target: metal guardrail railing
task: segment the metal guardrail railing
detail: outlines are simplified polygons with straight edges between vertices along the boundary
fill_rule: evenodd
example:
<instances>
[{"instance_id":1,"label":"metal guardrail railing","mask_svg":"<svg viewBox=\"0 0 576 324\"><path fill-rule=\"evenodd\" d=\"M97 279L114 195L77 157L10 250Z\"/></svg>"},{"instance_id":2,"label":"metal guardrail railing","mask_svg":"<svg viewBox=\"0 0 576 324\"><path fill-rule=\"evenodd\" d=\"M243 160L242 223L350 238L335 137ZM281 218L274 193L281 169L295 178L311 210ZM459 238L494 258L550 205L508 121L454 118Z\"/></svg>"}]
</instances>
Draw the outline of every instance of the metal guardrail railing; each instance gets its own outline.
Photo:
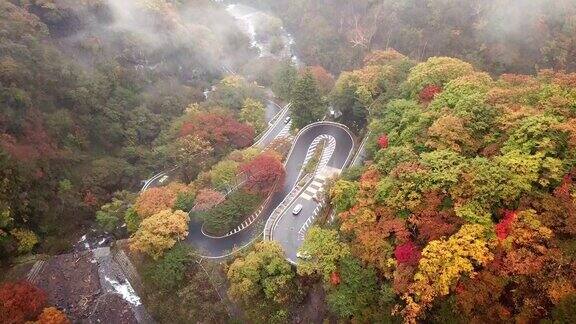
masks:
<instances>
[{"instance_id":1,"label":"metal guardrail railing","mask_svg":"<svg viewBox=\"0 0 576 324\"><path fill-rule=\"evenodd\" d=\"M201 230L202 234L208 237L216 239L228 237L238 233L249 227L251 225L259 218L262 212L269 204L278 184L276 183L267 198L262 203L259 208L248 217L243 220L241 224L236 227L236 228L221 236L210 235L204 231L204 222L202 225Z\"/></svg>"},{"instance_id":2,"label":"metal guardrail railing","mask_svg":"<svg viewBox=\"0 0 576 324\"><path fill-rule=\"evenodd\" d=\"M292 104L288 104L280 110L272 119L268 124L268 128L264 131L256 136L254 140L253 147L258 146L260 145L262 141L269 133L273 131L274 128L280 117L280 116L284 115L285 111L289 109L291 105ZM272 102L275 104L277 103Z\"/></svg>"},{"instance_id":3,"label":"metal guardrail railing","mask_svg":"<svg viewBox=\"0 0 576 324\"><path fill-rule=\"evenodd\" d=\"M296 185L291 191L273 211L268 219L264 228L264 240L270 240L272 232L284 210L292 201L295 198L310 184L313 179L313 172L305 176ZM306 182L302 185L298 184L303 181Z\"/></svg>"},{"instance_id":4,"label":"metal guardrail railing","mask_svg":"<svg viewBox=\"0 0 576 324\"><path fill-rule=\"evenodd\" d=\"M293 195L295 191L298 186L295 186L292 190L272 213L268 219L265 225L264 232L264 240L271 240L273 231L275 227L278 222L279 217L287 206L286 202L289 198L289 203L291 203L294 198ZM287 159L288 160L294 149L299 137L306 131L310 128L315 126L319 124L331 124L337 127L344 129L348 134L352 140L354 148L355 142L353 136L351 135L348 127L344 125L338 123L326 121L312 123L306 126L299 131L295 138ZM306 184L299 188L298 194L308 186L313 179L313 176L318 172L318 165L315 171L305 176L310 176ZM351 150L348 155L344 164L343 168L345 168L351 161L353 150Z\"/></svg>"},{"instance_id":5,"label":"metal guardrail railing","mask_svg":"<svg viewBox=\"0 0 576 324\"><path fill-rule=\"evenodd\" d=\"M167 170L166 170L152 176L150 179L146 180L140 192L147 190L152 183L154 181L159 178L172 172L181 167L179 165Z\"/></svg>"},{"instance_id":6,"label":"metal guardrail railing","mask_svg":"<svg viewBox=\"0 0 576 324\"><path fill-rule=\"evenodd\" d=\"M371 131L367 132L357 149L353 157L351 163L350 161L350 166L354 166L356 164L357 160L360 156L361 152L363 151L368 140L371 134Z\"/></svg>"}]
</instances>

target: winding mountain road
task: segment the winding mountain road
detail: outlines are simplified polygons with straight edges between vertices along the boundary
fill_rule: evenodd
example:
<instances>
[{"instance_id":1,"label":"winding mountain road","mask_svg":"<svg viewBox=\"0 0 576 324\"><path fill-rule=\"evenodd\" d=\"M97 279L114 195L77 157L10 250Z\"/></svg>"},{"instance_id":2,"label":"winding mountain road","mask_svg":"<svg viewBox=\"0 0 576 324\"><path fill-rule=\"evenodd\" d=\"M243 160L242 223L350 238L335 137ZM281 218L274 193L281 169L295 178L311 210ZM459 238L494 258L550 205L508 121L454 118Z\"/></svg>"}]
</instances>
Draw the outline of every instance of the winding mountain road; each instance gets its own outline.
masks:
<instances>
[{"instance_id":1,"label":"winding mountain road","mask_svg":"<svg viewBox=\"0 0 576 324\"><path fill-rule=\"evenodd\" d=\"M294 144L293 154L301 165L313 140L318 137L326 137L327 143L324 148L318 168L313 177L295 198L282 210L280 216L271 225L271 233L269 239L277 241L281 244L288 260L296 264L296 256L299 248L303 242L305 235L323 206L323 202L317 198L320 192L324 191L324 187L328 179L337 175L349 164L355 147L353 136L344 125L333 123L322 122L310 125L302 131ZM291 214L297 204L302 205L302 210L296 215ZM300 170L287 168L287 173L299 174Z\"/></svg>"},{"instance_id":2,"label":"winding mountain road","mask_svg":"<svg viewBox=\"0 0 576 324\"><path fill-rule=\"evenodd\" d=\"M285 163L286 179L282 188L273 194L269 203L260 214L259 220L232 235L221 238L214 238L204 235L201 230L201 222L192 220L189 226L189 234L185 241L199 249L203 257L210 258L220 258L231 254L233 250L247 246L262 234L262 222L267 222L272 214L281 212L280 216L274 221L271 239L279 241L285 250L288 259L294 262L297 250L301 243L299 232L306 223L310 224L313 214L319 203L307 196L308 186L303 188L302 192L292 200L290 206L301 201L303 209L297 217L292 216L290 207L277 210L278 206L283 202L297 184L308 152L315 139L322 136L332 138L334 145L329 156L325 156L323 172L339 173L350 161L354 147L354 140L349 130L344 125L328 122L319 122L307 126L299 132ZM318 185L316 177L309 186Z\"/></svg>"},{"instance_id":3,"label":"winding mountain road","mask_svg":"<svg viewBox=\"0 0 576 324\"><path fill-rule=\"evenodd\" d=\"M225 236L219 238L206 236L202 231L202 223L197 220L191 220L186 241L199 249L201 255L206 258L221 258L229 255L234 251L248 245L263 235L265 239L277 240L284 249L288 260L295 264L297 252L309 227L313 224L318 213L322 206L322 202L316 199L317 194L324 190L325 180L335 175L350 164L355 146L353 136L345 125L329 122L318 122L306 126L297 134L285 163L286 179L282 187L270 197L268 202L255 220L251 217ZM290 105L282 107L269 99L266 108L266 118L270 126L255 142L253 146L263 149L267 147L277 138L290 135L290 122L285 122L290 113ZM269 44L261 44L255 32L255 27L259 22L259 16L264 13L244 5L232 4L225 8L235 18L251 39L252 46L258 48L260 56L275 56L267 50ZM306 183L299 183L306 160L312 156L314 149L320 142L324 142L322 157L314 175ZM178 168L175 168L155 175L144 183L142 191L169 183ZM285 46L278 59L290 58L298 64L299 62L292 50L292 37L282 29ZM292 216L292 209L295 204L302 204L303 208L297 216ZM235 74L233 67L222 65L223 73Z\"/></svg>"}]
</instances>

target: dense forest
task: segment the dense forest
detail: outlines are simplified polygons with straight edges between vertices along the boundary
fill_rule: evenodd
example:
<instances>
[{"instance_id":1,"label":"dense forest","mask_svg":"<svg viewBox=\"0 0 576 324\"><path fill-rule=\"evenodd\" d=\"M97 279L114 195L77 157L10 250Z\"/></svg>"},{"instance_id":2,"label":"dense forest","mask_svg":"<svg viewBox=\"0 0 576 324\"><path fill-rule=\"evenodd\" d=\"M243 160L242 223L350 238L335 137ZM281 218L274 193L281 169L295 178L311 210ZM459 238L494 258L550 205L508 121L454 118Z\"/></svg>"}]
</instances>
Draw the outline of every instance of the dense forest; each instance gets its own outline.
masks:
<instances>
[{"instance_id":1,"label":"dense forest","mask_svg":"<svg viewBox=\"0 0 576 324\"><path fill-rule=\"evenodd\" d=\"M79 225L92 221L95 210L110 200L116 191L139 189L140 181L170 163L168 155L161 149L163 132L168 132L175 118L180 117L191 103L204 100L203 91L220 78L223 61L217 60L227 52L235 52L240 60L253 54L244 35L236 29L232 18L214 9L211 1L194 1L195 10L176 14L181 8L163 2L71 1L4 1L0 2L0 141L3 184L0 193L0 231L7 232L20 228L33 241L31 230L42 236L41 249L53 253L70 248L70 237L78 234ZM3 235L0 241L0 255L12 254L17 244L8 236Z\"/></svg>"},{"instance_id":2,"label":"dense forest","mask_svg":"<svg viewBox=\"0 0 576 324\"><path fill-rule=\"evenodd\" d=\"M275 242L260 242L248 253L232 262L228 271L230 298L242 306L252 322L283 322L295 317L320 285L324 295L326 318L365 323L423 322L438 323L571 323L574 319L576 290L575 253L576 189L574 182L576 162L576 74L541 69L536 76L505 74L495 78L464 61L447 57L433 57L419 64L394 50L373 52L366 56L362 68L341 74L328 98L343 113L339 120L358 130L366 126L369 132L367 147L369 159L365 166L348 169L329 189L330 203L337 215L335 222L320 223L308 232L300 250L312 257L300 259L295 269L284 259L281 247Z\"/></svg>"},{"instance_id":3,"label":"dense forest","mask_svg":"<svg viewBox=\"0 0 576 324\"><path fill-rule=\"evenodd\" d=\"M251 0L237 1L260 9L260 25L243 30L228 10L236 1L182 0L0 0L0 281L13 279L13 270L37 254L45 258L73 251L79 238L90 230L111 235L114 249L125 249L141 281L136 290L148 312L160 323L576 323L576 2L568 0L504 1L462 0L349 1ZM293 147L293 135L311 123L324 119L345 125L365 151L363 164L344 169L315 200L327 201L300 244L297 263L287 259L281 242L260 239L262 231L248 244L220 258L202 257L205 247L188 240L192 225L201 224L202 235L218 239L235 232L279 190L288 174L285 164ZM48 303L50 293L26 281L0 283L0 322L70 323L72 309ZM253 145L275 125L267 121L269 103L290 103L288 117L279 121L289 136L277 138L264 148ZM314 175L324 143L299 170L297 186L306 182L301 174ZM141 191L143 180L164 170L168 182ZM261 41L270 45L268 56L255 43ZM291 58L280 55L291 45L296 51ZM294 38L294 44L283 44L285 32Z\"/></svg>"},{"instance_id":4,"label":"dense forest","mask_svg":"<svg viewBox=\"0 0 576 324\"><path fill-rule=\"evenodd\" d=\"M322 65L333 73L360 67L364 56L372 50L393 48L416 60L423 60L432 56L448 56L460 58L492 74L509 73L533 73L543 68L576 70L576 4L570 0L551 1L547 0L524 1L484 0L408 0L402 1L386 0L382 1L362 0L349 1L337 0L307 1L285 0L270 1L264 0L245 0L244 2L270 10L282 18L295 37L299 54L308 65Z\"/></svg>"},{"instance_id":5,"label":"dense forest","mask_svg":"<svg viewBox=\"0 0 576 324\"><path fill-rule=\"evenodd\" d=\"M548 317L559 323L569 322L574 314L574 232L576 188L574 182L576 123L574 74L544 70L533 76L507 74L495 79L465 62L453 58L435 57L413 67L398 88L395 74L382 74L376 79L367 77L372 70L388 71L409 59L399 53L374 53L356 73L360 76L355 87L370 89L372 98L402 93L386 101L376 101L369 106L371 136L368 144L372 162L365 170L338 181L331 190L332 204L340 214L337 231L320 229L310 233L304 247L325 255L329 263L309 265L316 271L327 273L346 273L351 263L364 268L364 272L348 272L353 281L369 286L340 285L329 289L328 301L337 313L368 322L383 321L391 312L409 322L424 318L433 322L535 322ZM318 244L328 237L342 245L340 255L333 255Z\"/></svg>"}]
</instances>

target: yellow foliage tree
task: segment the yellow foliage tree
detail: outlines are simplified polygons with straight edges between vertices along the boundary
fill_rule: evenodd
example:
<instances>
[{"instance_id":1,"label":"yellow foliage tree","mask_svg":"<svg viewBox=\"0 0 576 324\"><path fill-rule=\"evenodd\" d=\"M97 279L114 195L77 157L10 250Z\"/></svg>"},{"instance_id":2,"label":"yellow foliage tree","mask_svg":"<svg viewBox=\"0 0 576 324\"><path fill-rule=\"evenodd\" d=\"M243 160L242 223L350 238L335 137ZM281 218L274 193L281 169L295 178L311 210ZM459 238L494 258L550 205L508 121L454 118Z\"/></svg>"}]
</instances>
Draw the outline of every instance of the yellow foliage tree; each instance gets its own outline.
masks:
<instances>
[{"instance_id":1,"label":"yellow foliage tree","mask_svg":"<svg viewBox=\"0 0 576 324\"><path fill-rule=\"evenodd\" d=\"M19 253L24 254L32 251L33 247L38 243L38 238L35 233L29 230L25 229L17 228L10 232L16 239L18 243L17 249Z\"/></svg>"},{"instance_id":2,"label":"yellow foliage tree","mask_svg":"<svg viewBox=\"0 0 576 324\"><path fill-rule=\"evenodd\" d=\"M340 239L338 232L334 230L323 229L314 225L308 232L304 242L300 249L303 254L307 254L311 256L309 260L304 259L299 262L297 268L298 274L306 276L317 274L321 275L327 283L331 274L337 270L337 265L340 260L350 254L350 250L347 244L343 243Z\"/></svg>"},{"instance_id":3,"label":"yellow foliage tree","mask_svg":"<svg viewBox=\"0 0 576 324\"><path fill-rule=\"evenodd\" d=\"M448 295L452 286L457 282L461 275L474 273L475 266L484 265L494 258L489 249L493 243L485 239L485 227L477 224L466 224L457 233L446 239L432 241L424 248L417 272L414 277L414 282L410 288L410 293L403 296L407 304L403 312L406 322L414 324L421 311L432 303L435 298Z\"/></svg>"},{"instance_id":4,"label":"yellow foliage tree","mask_svg":"<svg viewBox=\"0 0 576 324\"><path fill-rule=\"evenodd\" d=\"M472 74L474 71L473 65L455 58L445 57L431 57L425 62L419 64L411 69L409 76L405 82L404 87L410 94L414 98L426 85L434 85L442 87L450 81L466 75Z\"/></svg>"},{"instance_id":5,"label":"yellow foliage tree","mask_svg":"<svg viewBox=\"0 0 576 324\"><path fill-rule=\"evenodd\" d=\"M174 211L170 209L166 209L143 220L137 232L130 238L130 245L133 250L147 254L156 259L162 256L164 252L172 247L177 241L182 240L188 235L188 224L189 218L188 214L180 210Z\"/></svg>"}]
</instances>

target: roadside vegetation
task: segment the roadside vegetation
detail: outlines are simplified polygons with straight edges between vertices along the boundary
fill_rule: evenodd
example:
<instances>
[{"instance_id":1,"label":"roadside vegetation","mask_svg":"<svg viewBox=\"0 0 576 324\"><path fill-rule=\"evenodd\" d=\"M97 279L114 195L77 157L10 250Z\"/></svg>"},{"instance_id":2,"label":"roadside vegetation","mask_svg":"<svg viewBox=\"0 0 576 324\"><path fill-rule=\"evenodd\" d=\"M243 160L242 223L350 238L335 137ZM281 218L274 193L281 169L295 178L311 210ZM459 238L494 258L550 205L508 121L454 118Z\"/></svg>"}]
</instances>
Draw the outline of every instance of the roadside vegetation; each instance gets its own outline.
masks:
<instances>
[{"instance_id":1,"label":"roadside vegetation","mask_svg":"<svg viewBox=\"0 0 576 324\"><path fill-rule=\"evenodd\" d=\"M220 2L197 0L151 0L31 1L0 0L0 269L15 268L24 274L26 261L43 259L32 254L53 255L71 251L75 242L91 228L121 241L142 279L141 296L145 307L159 323L513 323L576 323L576 72L576 5L570 1L366 1L242 0L269 12L255 31L274 53L287 49L281 36L285 27L296 38L297 60L261 57ZM291 106L292 132L325 118L345 125L357 135L367 134L365 164L347 169L323 186L329 203L305 234L296 266L286 259L280 243L259 240L228 258L216 261L200 258L201 252L184 241L199 223L209 235L222 236L238 227L284 184L286 172L282 163L292 144L281 138L262 150L251 145L267 129L266 108L270 93ZM65 310L55 308L42 289L7 275L11 282L0 283L0 323L69 323ZM139 193L142 180L164 170L171 170L159 184ZM321 142L302 171L306 174L315 171L326 143ZM239 74L228 73L232 65Z\"/></svg>"},{"instance_id":2,"label":"roadside vegetation","mask_svg":"<svg viewBox=\"0 0 576 324\"><path fill-rule=\"evenodd\" d=\"M144 289L144 301L148 311L161 323L186 323L192 318L199 321L216 322L224 322L229 319L226 307L218 295L219 286L213 281L216 276L212 274L212 279L202 267L214 267L204 260L204 265L200 265L201 260L196 255L195 251L187 245L178 244L156 262L147 261L140 265L140 271L143 275Z\"/></svg>"},{"instance_id":3,"label":"roadside vegetation","mask_svg":"<svg viewBox=\"0 0 576 324\"><path fill-rule=\"evenodd\" d=\"M225 79L213 95L210 104L193 116L182 117L191 103L204 101L203 91L221 78L219 57L232 50L240 61L254 54L232 18L220 11L210 1L195 5L195 18L177 14L188 5L181 3L173 6L162 1L127 1L120 4L104 0L76 2L58 1L1 1L0 5L0 48L0 156L2 187L0 191L0 260L5 261L19 254L30 252L58 253L68 251L95 219L95 213L104 205L97 217L102 229L110 231L121 225L125 206L134 202L132 197L119 197L118 190L138 191L141 180L164 168L183 163L183 181L191 182L200 168L208 167L228 151L250 145L256 128L260 127L262 95L258 87L239 78ZM191 129L200 126L205 133L188 137L185 128L180 135L171 132L180 122ZM245 114L246 124L237 116L248 98L252 99ZM219 20L196 19L208 13ZM132 19L122 14L122 10L130 10ZM237 47L224 39L238 39ZM222 105L220 110L209 108ZM203 33L189 33L200 29Z\"/></svg>"},{"instance_id":4,"label":"roadside vegetation","mask_svg":"<svg viewBox=\"0 0 576 324\"><path fill-rule=\"evenodd\" d=\"M194 216L203 222L203 229L208 235L221 236L226 234L238 226L258 208L265 198L257 194L251 194L241 189L232 193L222 202L216 206L204 212L197 212Z\"/></svg>"}]
</instances>

